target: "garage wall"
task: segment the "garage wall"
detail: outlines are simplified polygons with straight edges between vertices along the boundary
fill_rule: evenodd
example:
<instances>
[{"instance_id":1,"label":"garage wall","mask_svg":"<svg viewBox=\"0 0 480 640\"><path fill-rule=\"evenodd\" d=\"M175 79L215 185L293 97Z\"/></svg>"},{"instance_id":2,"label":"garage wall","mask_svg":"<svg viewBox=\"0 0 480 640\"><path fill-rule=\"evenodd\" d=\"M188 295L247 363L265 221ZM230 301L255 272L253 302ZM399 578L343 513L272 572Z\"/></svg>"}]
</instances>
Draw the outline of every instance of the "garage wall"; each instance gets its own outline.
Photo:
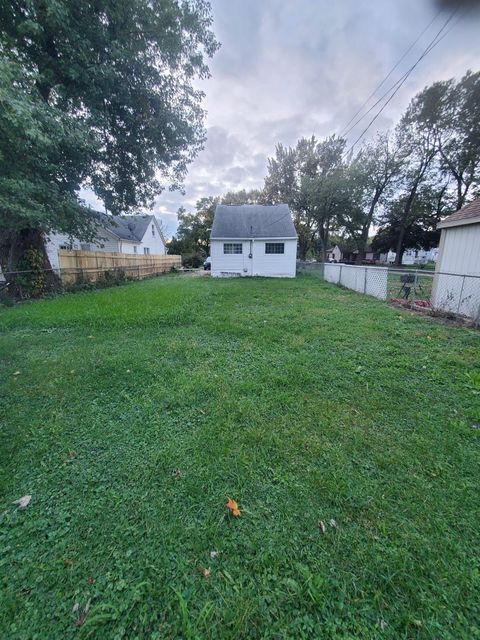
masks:
<instances>
[{"instance_id":1,"label":"garage wall","mask_svg":"<svg viewBox=\"0 0 480 640\"><path fill-rule=\"evenodd\" d=\"M211 272L214 277L250 276L287 277L296 277L296 262L297 240L293 239L271 238L273 239L231 239L211 240ZM284 254L265 254L265 242L284 242ZM223 254L223 246L225 242L242 243L242 254ZM251 250L253 258L248 258Z\"/></svg>"}]
</instances>

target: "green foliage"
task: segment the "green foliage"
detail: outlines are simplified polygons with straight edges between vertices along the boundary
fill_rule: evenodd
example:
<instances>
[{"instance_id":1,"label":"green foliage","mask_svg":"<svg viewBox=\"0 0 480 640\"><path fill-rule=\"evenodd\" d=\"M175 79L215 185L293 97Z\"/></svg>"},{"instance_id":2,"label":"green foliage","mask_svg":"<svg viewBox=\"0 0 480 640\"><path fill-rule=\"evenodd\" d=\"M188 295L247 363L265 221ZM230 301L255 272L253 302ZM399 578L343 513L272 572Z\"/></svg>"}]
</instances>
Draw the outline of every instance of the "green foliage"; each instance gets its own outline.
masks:
<instances>
[{"instance_id":1,"label":"green foliage","mask_svg":"<svg viewBox=\"0 0 480 640\"><path fill-rule=\"evenodd\" d=\"M194 87L194 79L209 76L206 60L219 47L211 30L210 6L203 0L130 0L126 2L111 0L76 2L70 0L20 1L13 3L3 3L0 12L0 230L33 228L42 231L55 229L88 238L90 228L78 197L79 188L88 184L112 213L124 213L141 205L147 206L166 184L178 186L185 174L188 164L202 146L205 134L203 124L204 114L200 106L203 93Z\"/></svg>"},{"instance_id":2,"label":"green foliage","mask_svg":"<svg viewBox=\"0 0 480 640\"><path fill-rule=\"evenodd\" d=\"M41 297L45 290L45 275L43 258L43 254L38 249L29 249L24 252L22 261L19 264L20 274L16 280L16 286L20 289L21 297Z\"/></svg>"},{"instance_id":3,"label":"green foliage","mask_svg":"<svg viewBox=\"0 0 480 640\"><path fill-rule=\"evenodd\" d=\"M221 197L204 197L197 201L194 213L189 213L182 207L178 210L177 215L179 222L177 232L168 244L168 254L182 255L182 264L187 267L198 268L209 254L210 234L216 207L219 203L228 204L251 204L261 201L262 193L257 190L242 190L238 192L229 192Z\"/></svg>"},{"instance_id":4,"label":"green foliage","mask_svg":"<svg viewBox=\"0 0 480 640\"><path fill-rule=\"evenodd\" d=\"M299 238L299 254L303 259L314 244L315 236L319 240L321 253L326 251L330 233L338 226L337 217L347 198L345 175L346 165L342 156L345 149L345 140L332 136L320 142L314 137L300 139L294 148L285 148L282 144L277 145L274 158L269 158L264 189L264 200L270 203L286 202L292 209Z\"/></svg>"},{"instance_id":5,"label":"green foliage","mask_svg":"<svg viewBox=\"0 0 480 640\"><path fill-rule=\"evenodd\" d=\"M0 230L34 228L47 232L53 229L89 237L91 221L79 204L76 193L81 181L86 178L90 165L90 157L95 147L87 128L79 121L74 120L41 98L35 88L35 76L25 76L21 67L17 62L6 58L0 54Z\"/></svg>"},{"instance_id":6,"label":"green foliage","mask_svg":"<svg viewBox=\"0 0 480 640\"><path fill-rule=\"evenodd\" d=\"M0 372L3 379L0 484L3 588L0 593L0 638L66 640L77 638L202 638L228 640L254 638L394 640L478 640L478 518L480 353L477 331L453 328L389 308L385 304L304 276L294 280L252 279L224 280L169 276L106 290L60 297L0 310ZM77 629L72 607L92 599L86 623ZM224 506L228 496L238 501L243 515L233 521ZM28 493L33 497L27 509L17 509L11 502ZM326 522L326 534L319 531L318 520Z\"/></svg>"}]
</instances>

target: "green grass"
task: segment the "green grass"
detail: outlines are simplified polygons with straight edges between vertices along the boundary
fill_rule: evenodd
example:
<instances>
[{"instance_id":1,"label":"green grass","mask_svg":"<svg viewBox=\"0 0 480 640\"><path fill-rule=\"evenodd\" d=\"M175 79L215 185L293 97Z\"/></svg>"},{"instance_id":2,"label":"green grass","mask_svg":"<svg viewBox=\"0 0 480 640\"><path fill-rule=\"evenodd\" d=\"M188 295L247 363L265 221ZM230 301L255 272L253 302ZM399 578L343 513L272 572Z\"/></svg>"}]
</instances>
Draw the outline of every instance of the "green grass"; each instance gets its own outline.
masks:
<instances>
[{"instance_id":1,"label":"green grass","mask_svg":"<svg viewBox=\"0 0 480 640\"><path fill-rule=\"evenodd\" d=\"M385 304L303 275L295 280L236 279L232 280L188 279L172 276L110 289L22 305L0 311L2 388L0 564L1 568L0 637L10 640L235 638L422 639L480 639L479 568L479 524L480 356L478 331L451 327L389 308ZM83 625L75 627L74 603L82 610L90 599L92 605ZM241 517L230 517L224 505L228 496L239 502ZM11 503L25 494L33 495L28 507L19 510ZM318 527L319 519L327 523L324 535Z\"/></svg>"}]
</instances>

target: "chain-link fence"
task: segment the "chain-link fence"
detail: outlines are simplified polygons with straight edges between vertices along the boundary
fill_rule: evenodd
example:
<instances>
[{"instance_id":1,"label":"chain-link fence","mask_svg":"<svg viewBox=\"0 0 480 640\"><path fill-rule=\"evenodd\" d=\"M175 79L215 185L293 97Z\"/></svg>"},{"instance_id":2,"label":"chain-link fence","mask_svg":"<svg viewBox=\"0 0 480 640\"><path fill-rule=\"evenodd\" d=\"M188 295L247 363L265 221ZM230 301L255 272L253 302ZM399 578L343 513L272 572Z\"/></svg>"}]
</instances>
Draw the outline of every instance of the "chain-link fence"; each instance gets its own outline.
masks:
<instances>
[{"instance_id":1,"label":"chain-link fence","mask_svg":"<svg viewBox=\"0 0 480 640\"><path fill-rule=\"evenodd\" d=\"M360 293L373 296L407 308L468 320L480 325L480 275L457 274L426 270L398 269L377 266L349 265L337 263L318 263L298 262L298 271L321 277L328 282L349 288Z\"/></svg>"}]
</instances>

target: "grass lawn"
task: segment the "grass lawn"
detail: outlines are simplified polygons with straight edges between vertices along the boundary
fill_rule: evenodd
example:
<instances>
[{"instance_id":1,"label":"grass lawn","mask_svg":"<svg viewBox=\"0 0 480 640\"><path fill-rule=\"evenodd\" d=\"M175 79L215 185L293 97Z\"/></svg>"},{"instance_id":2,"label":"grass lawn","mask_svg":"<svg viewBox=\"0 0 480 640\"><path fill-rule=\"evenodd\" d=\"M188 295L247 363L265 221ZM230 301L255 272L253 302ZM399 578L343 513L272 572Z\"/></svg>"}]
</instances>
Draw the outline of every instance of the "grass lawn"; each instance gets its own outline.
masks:
<instances>
[{"instance_id":1,"label":"grass lawn","mask_svg":"<svg viewBox=\"0 0 480 640\"><path fill-rule=\"evenodd\" d=\"M422 638L458 640L480 638L479 563L480 334L400 312L374 300L303 275L294 280L237 279L229 280L194 279L170 276L110 289L0 309L1 402L0 555L1 576L0 637L10 640L103 639L329 639ZM242 516L233 518L224 506L229 496L238 502ZM11 503L27 493L33 498L25 509Z\"/></svg>"}]
</instances>

